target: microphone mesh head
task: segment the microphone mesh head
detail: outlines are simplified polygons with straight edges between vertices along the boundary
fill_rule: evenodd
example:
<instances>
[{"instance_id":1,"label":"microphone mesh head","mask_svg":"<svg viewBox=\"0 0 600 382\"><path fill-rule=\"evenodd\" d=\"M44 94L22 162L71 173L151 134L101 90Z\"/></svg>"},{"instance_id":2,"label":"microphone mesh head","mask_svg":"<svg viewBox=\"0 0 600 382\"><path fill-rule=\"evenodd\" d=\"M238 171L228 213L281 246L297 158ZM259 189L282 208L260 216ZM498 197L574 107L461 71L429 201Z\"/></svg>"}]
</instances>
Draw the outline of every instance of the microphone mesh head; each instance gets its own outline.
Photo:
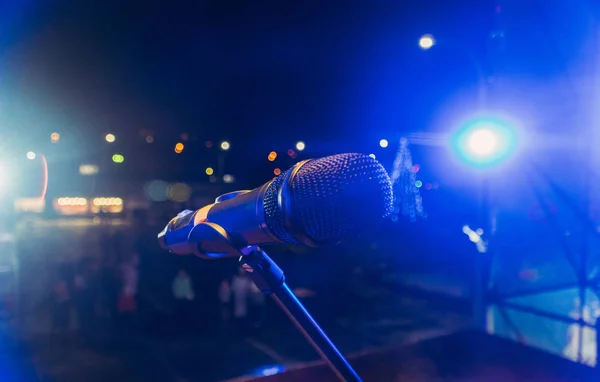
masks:
<instances>
[{"instance_id":1,"label":"microphone mesh head","mask_svg":"<svg viewBox=\"0 0 600 382\"><path fill-rule=\"evenodd\" d=\"M283 218L290 219L294 227L316 243L321 245L334 244L371 226L389 215L393 208L392 186L388 175L382 165L368 155L353 153L335 155L310 161L300 167L294 177L288 194L281 197L287 198L290 207L288 211L289 216L283 217L278 206L277 196L287 172L275 179L266 191L263 203L267 225L272 232L283 241L290 243L298 243L291 233L286 231L284 227Z\"/></svg>"}]
</instances>

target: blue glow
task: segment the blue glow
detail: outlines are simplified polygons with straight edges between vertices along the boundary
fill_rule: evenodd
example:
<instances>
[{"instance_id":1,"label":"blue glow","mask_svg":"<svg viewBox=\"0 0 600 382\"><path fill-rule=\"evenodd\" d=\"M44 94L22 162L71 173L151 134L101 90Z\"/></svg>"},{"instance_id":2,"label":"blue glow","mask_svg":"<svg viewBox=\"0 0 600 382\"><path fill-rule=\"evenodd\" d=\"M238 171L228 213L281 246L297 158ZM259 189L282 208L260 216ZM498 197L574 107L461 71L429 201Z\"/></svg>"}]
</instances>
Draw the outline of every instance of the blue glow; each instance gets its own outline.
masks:
<instances>
[{"instance_id":1,"label":"blue glow","mask_svg":"<svg viewBox=\"0 0 600 382\"><path fill-rule=\"evenodd\" d=\"M261 367L254 370L251 374L253 376L269 376L281 373L285 371L285 367L281 365L270 365L262 367Z\"/></svg>"},{"instance_id":2,"label":"blue glow","mask_svg":"<svg viewBox=\"0 0 600 382\"><path fill-rule=\"evenodd\" d=\"M514 128L500 119L492 118L478 118L468 122L460 128L458 132L454 135L451 144L452 148L456 155L463 161L476 167L487 168L499 165L510 157L515 151L518 145L518 141L516 132Z\"/></svg>"}]
</instances>

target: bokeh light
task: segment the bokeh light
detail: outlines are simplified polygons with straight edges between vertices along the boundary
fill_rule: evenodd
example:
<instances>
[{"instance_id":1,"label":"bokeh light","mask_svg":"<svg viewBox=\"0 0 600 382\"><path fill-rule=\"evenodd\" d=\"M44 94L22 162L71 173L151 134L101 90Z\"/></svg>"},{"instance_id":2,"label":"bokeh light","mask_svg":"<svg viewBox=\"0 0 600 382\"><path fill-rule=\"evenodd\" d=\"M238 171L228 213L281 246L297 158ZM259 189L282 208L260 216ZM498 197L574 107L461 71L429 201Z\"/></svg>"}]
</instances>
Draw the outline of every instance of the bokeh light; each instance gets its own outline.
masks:
<instances>
[{"instance_id":1,"label":"bokeh light","mask_svg":"<svg viewBox=\"0 0 600 382\"><path fill-rule=\"evenodd\" d=\"M36 153L32 151L28 151L26 155L27 159L32 160L34 160L36 157Z\"/></svg>"},{"instance_id":2,"label":"bokeh light","mask_svg":"<svg viewBox=\"0 0 600 382\"><path fill-rule=\"evenodd\" d=\"M154 137L152 135L148 135L147 137L146 135L145 141L150 144L154 142Z\"/></svg>"},{"instance_id":3,"label":"bokeh light","mask_svg":"<svg viewBox=\"0 0 600 382\"><path fill-rule=\"evenodd\" d=\"M489 167L499 165L510 157L516 151L518 144L518 138L515 129L507 123L497 118L478 118L470 121L460 128L458 132L453 136L452 146L455 153L461 160L476 167Z\"/></svg>"},{"instance_id":4,"label":"bokeh light","mask_svg":"<svg viewBox=\"0 0 600 382\"><path fill-rule=\"evenodd\" d=\"M180 142L176 144L174 149L175 153L180 154L182 153L185 147L183 143Z\"/></svg>"},{"instance_id":5,"label":"bokeh light","mask_svg":"<svg viewBox=\"0 0 600 382\"><path fill-rule=\"evenodd\" d=\"M58 143L58 142L60 139L60 134L57 132L53 132L50 137L52 143Z\"/></svg>"},{"instance_id":6,"label":"bokeh light","mask_svg":"<svg viewBox=\"0 0 600 382\"><path fill-rule=\"evenodd\" d=\"M221 150L226 151L230 149L230 143L228 141L225 141L221 142L220 146Z\"/></svg>"},{"instance_id":7,"label":"bokeh light","mask_svg":"<svg viewBox=\"0 0 600 382\"><path fill-rule=\"evenodd\" d=\"M114 134L110 133L108 134L106 134L105 138L106 142L111 143L115 142L116 140L116 138Z\"/></svg>"},{"instance_id":8,"label":"bokeh light","mask_svg":"<svg viewBox=\"0 0 600 382\"><path fill-rule=\"evenodd\" d=\"M305 143L301 141L300 141L296 143L296 149L299 151L303 151L305 148Z\"/></svg>"},{"instance_id":9,"label":"bokeh light","mask_svg":"<svg viewBox=\"0 0 600 382\"><path fill-rule=\"evenodd\" d=\"M252 372L250 375L259 377L264 376L270 376L278 374L283 372L286 370L284 366L280 365L270 365L268 366L264 366L257 369Z\"/></svg>"},{"instance_id":10,"label":"bokeh light","mask_svg":"<svg viewBox=\"0 0 600 382\"><path fill-rule=\"evenodd\" d=\"M191 198L192 190L190 186L184 183L175 183L168 188L168 195L169 199L175 202L180 202L180 203L188 201Z\"/></svg>"},{"instance_id":11,"label":"bokeh light","mask_svg":"<svg viewBox=\"0 0 600 382\"><path fill-rule=\"evenodd\" d=\"M374 159L376 159L376 155L372 153L368 155L370 156L368 157L370 157Z\"/></svg>"},{"instance_id":12,"label":"bokeh light","mask_svg":"<svg viewBox=\"0 0 600 382\"><path fill-rule=\"evenodd\" d=\"M207 169L206 167L205 173L210 176L214 174L214 169L210 167L208 167Z\"/></svg>"},{"instance_id":13,"label":"bokeh light","mask_svg":"<svg viewBox=\"0 0 600 382\"><path fill-rule=\"evenodd\" d=\"M276 160L277 156L277 153L273 151L271 152L270 152L268 156L268 160L272 162Z\"/></svg>"},{"instance_id":14,"label":"bokeh light","mask_svg":"<svg viewBox=\"0 0 600 382\"><path fill-rule=\"evenodd\" d=\"M79 173L82 175L94 175L98 173L100 168L96 165L90 164L83 164L79 166Z\"/></svg>"},{"instance_id":15,"label":"bokeh light","mask_svg":"<svg viewBox=\"0 0 600 382\"><path fill-rule=\"evenodd\" d=\"M231 175L229 174L225 174L223 177L223 182L226 183L233 183L235 182L235 178Z\"/></svg>"},{"instance_id":16,"label":"bokeh light","mask_svg":"<svg viewBox=\"0 0 600 382\"><path fill-rule=\"evenodd\" d=\"M420 48L425 50L429 49L435 45L435 40L433 36L429 34L424 34L419 40L419 44Z\"/></svg>"},{"instance_id":17,"label":"bokeh light","mask_svg":"<svg viewBox=\"0 0 600 382\"><path fill-rule=\"evenodd\" d=\"M274 172L274 175L279 176L281 173L281 169L277 168L275 168L273 172Z\"/></svg>"},{"instance_id":18,"label":"bokeh light","mask_svg":"<svg viewBox=\"0 0 600 382\"><path fill-rule=\"evenodd\" d=\"M389 144L387 140L385 139L381 139L379 143L380 147L385 148L387 148Z\"/></svg>"},{"instance_id":19,"label":"bokeh light","mask_svg":"<svg viewBox=\"0 0 600 382\"><path fill-rule=\"evenodd\" d=\"M83 206L87 205L87 199L80 197L62 197L57 200L57 204L61 206Z\"/></svg>"},{"instance_id":20,"label":"bokeh light","mask_svg":"<svg viewBox=\"0 0 600 382\"><path fill-rule=\"evenodd\" d=\"M154 180L145 184L144 188L144 192L146 196L149 200L157 202L161 202L165 201L169 199L169 185L167 182L160 180Z\"/></svg>"},{"instance_id":21,"label":"bokeh light","mask_svg":"<svg viewBox=\"0 0 600 382\"><path fill-rule=\"evenodd\" d=\"M115 163L123 163L124 161L124 156L121 154L114 154L112 157L112 161Z\"/></svg>"},{"instance_id":22,"label":"bokeh light","mask_svg":"<svg viewBox=\"0 0 600 382\"><path fill-rule=\"evenodd\" d=\"M94 198L92 203L96 206L122 206L124 201L120 198L116 197L102 197L98 198ZM59 198L59 202L60 204L60 200Z\"/></svg>"}]
</instances>

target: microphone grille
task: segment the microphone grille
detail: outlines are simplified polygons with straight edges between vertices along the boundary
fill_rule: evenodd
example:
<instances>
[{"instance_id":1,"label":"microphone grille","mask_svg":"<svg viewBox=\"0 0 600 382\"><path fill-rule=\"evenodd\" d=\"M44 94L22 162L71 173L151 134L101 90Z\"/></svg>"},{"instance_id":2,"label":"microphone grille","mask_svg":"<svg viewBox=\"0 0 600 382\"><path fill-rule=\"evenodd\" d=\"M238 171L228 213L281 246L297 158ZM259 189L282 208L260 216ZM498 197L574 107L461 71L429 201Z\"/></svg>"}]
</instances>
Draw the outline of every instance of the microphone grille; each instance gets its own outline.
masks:
<instances>
[{"instance_id":1,"label":"microphone grille","mask_svg":"<svg viewBox=\"0 0 600 382\"><path fill-rule=\"evenodd\" d=\"M393 204L392 185L389 177L382 165L368 155L353 153L346 153L312 160L302 165L293 178L288 196L290 208L288 217L296 228L318 244L334 244L364 229L386 217L392 212ZM277 191L281 188L286 174L282 174L279 178L276 178L267 191L264 200L266 222L273 233L285 242L298 243L291 234L284 229L280 208L267 208L267 205L277 204ZM275 194L275 200L271 200L270 188Z\"/></svg>"}]
</instances>

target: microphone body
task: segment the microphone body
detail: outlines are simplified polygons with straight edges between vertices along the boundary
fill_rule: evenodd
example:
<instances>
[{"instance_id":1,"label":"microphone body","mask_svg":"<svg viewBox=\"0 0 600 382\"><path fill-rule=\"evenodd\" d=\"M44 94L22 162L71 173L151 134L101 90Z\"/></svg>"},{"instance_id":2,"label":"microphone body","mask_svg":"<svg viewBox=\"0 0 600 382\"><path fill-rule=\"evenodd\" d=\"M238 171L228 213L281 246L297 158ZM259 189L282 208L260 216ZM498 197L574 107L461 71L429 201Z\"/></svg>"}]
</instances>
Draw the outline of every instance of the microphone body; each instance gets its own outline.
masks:
<instances>
[{"instance_id":1,"label":"microphone body","mask_svg":"<svg viewBox=\"0 0 600 382\"><path fill-rule=\"evenodd\" d=\"M333 156L300 162L279 176L254 190L233 192L220 196L215 203L195 211L185 210L171 221L159 235L159 241L162 247L178 254L194 253L204 257L222 257L231 253L220 255L209 250L206 241L224 240L230 242L232 247L239 249L251 245L274 244L300 244L310 246L319 246L337 244L345 238L356 233L362 226L371 224L391 214L393 198L391 182L384 168L374 159L364 154L339 154Z\"/></svg>"}]
</instances>

